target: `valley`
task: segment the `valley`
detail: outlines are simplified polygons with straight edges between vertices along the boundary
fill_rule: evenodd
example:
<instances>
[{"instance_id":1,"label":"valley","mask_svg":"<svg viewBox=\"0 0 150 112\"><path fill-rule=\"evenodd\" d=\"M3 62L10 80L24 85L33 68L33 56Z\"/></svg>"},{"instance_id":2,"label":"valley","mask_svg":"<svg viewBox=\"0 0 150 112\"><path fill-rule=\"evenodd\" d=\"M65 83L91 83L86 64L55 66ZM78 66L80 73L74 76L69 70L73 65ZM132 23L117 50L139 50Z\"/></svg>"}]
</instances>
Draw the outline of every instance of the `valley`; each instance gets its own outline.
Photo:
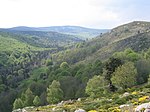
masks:
<instances>
[{"instance_id":1,"label":"valley","mask_svg":"<svg viewBox=\"0 0 150 112\"><path fill-rule=\"evenodd\" d=\"M149 71L150 63L150 22L140 21L136 21L119 26L110 30L106 29L102 30L71 26L41 27L42 28L26 27L17 27L6 29L0 29L0 103L0 112L22 112L16 109L24 109L28 112L37 112L35 111L44 112L134 112L135 108L142 104L150 102L150 69ZM123 105L123 107L119 106Z\"/></svg>"}]
</instances>

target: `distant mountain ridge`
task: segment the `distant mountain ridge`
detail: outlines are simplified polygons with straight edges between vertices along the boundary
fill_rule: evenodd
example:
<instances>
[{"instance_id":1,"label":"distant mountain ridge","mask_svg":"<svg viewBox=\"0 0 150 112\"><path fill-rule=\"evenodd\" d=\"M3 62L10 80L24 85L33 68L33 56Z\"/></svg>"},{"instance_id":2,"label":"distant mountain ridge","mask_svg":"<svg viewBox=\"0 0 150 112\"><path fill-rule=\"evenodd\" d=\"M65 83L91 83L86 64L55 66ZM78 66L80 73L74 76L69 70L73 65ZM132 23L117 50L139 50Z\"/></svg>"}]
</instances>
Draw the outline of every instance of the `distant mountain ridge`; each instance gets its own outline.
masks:
<instances>
[{"instance_id":1,"label":"distant mountain ridge","mask_svg":"<svg viewBox=\"0 0 150 112\"><path fill-rule=\"evenodd\" d=\"M96 29L88 28L77 26L59 26L43 27L29 27L23 26L20 26L16 27L9 28L6 30L17 31L42 31L47 32L51 31L61 33L73 35L77 36L82 39L87 39L95 37L103 33L105 33L109 31L109 29Z\"/></svg>"}]
</instances>

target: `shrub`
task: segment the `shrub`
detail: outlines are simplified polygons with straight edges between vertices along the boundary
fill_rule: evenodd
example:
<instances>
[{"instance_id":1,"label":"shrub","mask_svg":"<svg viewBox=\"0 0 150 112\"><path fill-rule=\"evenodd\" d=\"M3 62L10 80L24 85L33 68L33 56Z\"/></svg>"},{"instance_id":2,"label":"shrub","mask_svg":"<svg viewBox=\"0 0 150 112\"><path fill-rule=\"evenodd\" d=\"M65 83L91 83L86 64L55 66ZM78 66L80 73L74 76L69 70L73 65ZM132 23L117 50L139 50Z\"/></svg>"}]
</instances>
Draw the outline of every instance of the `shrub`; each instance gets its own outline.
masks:
<instances>
[{"instance_id":1,"label":"shrub","mask_svg":"<svg viewBox=\"0 0 150 112\"><path fill-rule=\"evenodd\" d=\"M148 98L149 100L149 96L144 96L140 98L139 97L139 102L145 102Z\"/></svg>"},{"instance_id":2,"label":"shrub","mask_svg":"<svg viewBox=\"0 0 150 112\"><path fill-rule=\"evenodd\" d=\"M117 99L114 103L117 104L121 105L119 104L125 104L126 102L126 98L124 97L125 98L121 98Z\"/></svg>"}]
</instances>

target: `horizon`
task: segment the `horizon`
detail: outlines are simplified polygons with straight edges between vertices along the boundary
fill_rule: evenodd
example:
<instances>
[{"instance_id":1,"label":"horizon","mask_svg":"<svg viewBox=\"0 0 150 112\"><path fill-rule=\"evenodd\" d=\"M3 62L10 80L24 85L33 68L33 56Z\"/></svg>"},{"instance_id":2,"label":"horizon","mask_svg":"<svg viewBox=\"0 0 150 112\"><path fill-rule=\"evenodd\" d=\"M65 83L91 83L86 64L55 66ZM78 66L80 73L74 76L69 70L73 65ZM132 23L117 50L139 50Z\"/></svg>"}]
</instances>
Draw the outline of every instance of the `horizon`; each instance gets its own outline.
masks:
<instances>
[{"instance_id":1,"label":"horizon","mask_svg":"<svg viewBox=\"0 0 150 112\"><path fill-rule=\"evenodd\" d=\"M92 29L98 29L100 28L95 28L83 26L79 26L71 25L57 25L55 26L38 26L40 27L36 26L38 27L30 26L16 26L4 28L4 29L8 29L12 28L21 27L34 28L42 28L55 27L78 27ZM104 29L106 28L101 28ZM3 29L3 28L2 27L2 29Z\"/></svg>"},{"instance_id":2,"label":"horizon","mask_svg":"<svg viewBox=\"0 0 150 112\"><path fill-rule=\"evenodd\" d=\"M127 1L121 0L68 0L0 0L1 5L0 10L1 15L0 22L0 28L8 28L20 26L35 27L39 27L60 26L80 26L88 28L101 29L111 29L120 25L128 23L134 21L149 21L150 19L150 15L148 15L148 11L150 10L150 1L142 0L125 0Z\"/></svg>"},{"instance_id":3,"label":"horizon","mask_svg":"<svg viewBox=\"0 0 150 112\"><path fill-rule=\"evenodd\" d=\"M40 27L36 26L38 27L30 26L14 26L5 28L1 28L0 26L1 29L7 29L21 27L34 28L42 28L55 27L81 27L91 29L96 29L100 30L103 29L101 30L105 29L103 30L108 29L108 30L111 29L118 27L122 25L128 24L134 22L150 22L150 21L144 21L134 20L136 21L132 21L121 24L118 25L113 27L114 28L95 28L83 26L67 25L63 25L49 26L38 26Z\"/></svg>"}]
</instances>

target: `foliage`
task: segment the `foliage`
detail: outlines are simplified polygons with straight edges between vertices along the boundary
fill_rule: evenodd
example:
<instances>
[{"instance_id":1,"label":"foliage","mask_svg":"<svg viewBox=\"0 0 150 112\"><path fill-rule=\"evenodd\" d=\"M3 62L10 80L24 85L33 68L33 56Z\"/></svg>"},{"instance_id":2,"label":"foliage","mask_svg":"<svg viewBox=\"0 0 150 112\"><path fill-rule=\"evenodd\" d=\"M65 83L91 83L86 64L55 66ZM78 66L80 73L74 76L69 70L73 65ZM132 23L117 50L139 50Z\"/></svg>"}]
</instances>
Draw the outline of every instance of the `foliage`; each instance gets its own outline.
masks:
<instances>
[{"instance_id":1,"label":"foliage","mask_svg":"<svg viewBox=\"0 0 150 112\"><path fill-rule=\"evenodd\" d=\"M131 103L131 99L133 98L134 101L139 103L136 98L139 97L139 98L143 96L135 95L122 99L120 98L120 94L130 89L126 88L135 85L129 81L136 82L136 87L131 89L130 92L139 90L145 92L145 96L149 95L149 89L150 59L150 48L149 35L150 37L149 23L141 22L133 22L133 23L121 26L116 28L105 34L99 36L90 40L82 41L74 36L62 34L54 32L25 31L12 31L4 30L0 31L0 100L0 110L3 112L7 112L11 111L13 102L20 97L23 103L23 106L27 106L27 101L29 106L33 105L33 101L37 95L40 99L41 105L47 105L48 85L53 83L52 82L57 79L60 83L58 88L51 85L49 91L57 91L48 93L54 93L51 96L55 95L60 96L59 98L50 100L56 103L61 100L78 99L76 98L87 97L85 93L89 82L93 79L94 75L102 74L101 79L93 81L92 88L90 91L94 93L93 97L99 97L103 96L105 100L101 99L97 100L97 99L92 100L88 106L88 104L84 107L88 108L86 111L90 110L105 111L110 107L118 106L118 104L127 103ZM122 65L123 63L127 64L129 60L130 63L134 63L135 67L128 66ZM128 75L133 73L135 68L137 71L135 78ZM111 94L116 94L119 95L115 98L111 98ZM109 83L106 84L107 88L103 87L99 88L104 83ZM82 107L82 102L77 102L80 106L76 107ZM62 93L63 90L63 95L58 95L55 93ZM145 85L142 89L140 88L141 84ZM116 90L115 86L121 91L114 91ZM99 82L103 79L106 79L102 81L103 83ZM116 76L116 80L112 79ZM102 91L100 92L94 92L92 91ZM110 92L112 93L110 94L105 94ZM118 73L118 76L114 75ZM27 91L28 87L30 90ZM124 78L127 75L129 76ZM119 88L122 87L123 89Z\"/></svg>"},{"instance_id":2,"label":"foliage","mask_svg":"<svg viewBox=\"0 0 150 112\"><path fill-rule=\"evenodd\" d=\"M140 59L141 59L141 55L137 53L130 48L125 49L123 52L117 52L113 54L113 57L120 58L118 59L130 61L134 62Z\"/></svg>"},{"instance_id":3,"label":"foliage","mask_svg":"<svg viewBox=\"0 0 150 112\"><path fill-rule=\"evenodd\" d=\"M134 65L134 63L130 62L128 62L124 64L116 69L116 70L113 74L112 78L111 79L112 83L118 87L127 88L131 87L135 85L136 85L137 70L136 69Z\"/></svg>"},{"instance_id":4,"label":"foliage","mask_svg":"<svg viewBox=\"0 0 150 112\"><path fill-rule=\"evenodd\" d=\"M52 60L47 60L46 63L47 66L53 65L53 64Z\"/></svg>"},{"instance_id":5,"label":"foliage","mask_svg":"<svg viewBox=\"0 0 150 112\"><path fill-rule=\"evenodd\" d=\"M150 83L150 76L149 74L148 83L149 85Z\"/></svg>"},{"instance_id":6,"label":"foliage","mask_svg":"<svg viewBox=\"0 0 150 112\"><path fill-rule=\"evenodd\" d=\"M61 85L59 86L62 88L64 95L63 96L65 100L76 98L76 95L79 88L79 84L80 85L76 78L71 76L64 76L59 79L61 80L59 80ZM81 92L83 91L80 91L80 94L83 94L85 94Z\"/></svg>"},{"instance_id":7,"label":"foliage","mask_svg":"<svg viewBox=\"0 0 150 112\"><path fill-rule=\"evenodd\" d=\"M13 109L23 108L21 107L23 107L23 103L21 99L19 98L15 100L13 104Z\"/></svg>"},{"instance_id":8,"label":"foliage","mask_svg":"<svg viewBox=\"0 0 150 112\"><path fill-rule=\"evenodd\" d=\"M31 90L30 89L29 87L25 92L24 96L25 94L24 98L25 96L24 106L32 106L33 104L34 96Z\"/></svg>"},{"instance_id":9,"label":"foliage","mask_svg":"<svg viewBox=\"0 0 150 112\"><path fill-rule=\"evenodd\" d=\"M112 75L115 71L117 68L118 67L121 65L122 65L122 61L120 59L116 58L111 58L106 62L105 67L103 73L103 74L105 78L109 83L109 90L111 91L115 91L116 89L112 83L111 79Z\"/></svg>"},{"instance_id":10,"label":"foliage","mask_svg":"<svg viewBox=\"0 0 150 112\"><path fill-rule=\"evenodd\" d=\"M137 69L138 74L137 75L137 83L140 84L146 83L148 81L148 77L150 73L150 68L149 70L150 66L150 60L148 59L149 60L145 59L140 59L142 60L138 60L135 64L135 65Z\"/></svg>"},{"instance_id":11,"label":"foliage","mask_svg":"<svg viewBox=\"0 0 150 112\"><path fill-rule=\"evenodd\" d=\"M49 104L57 103L62 100L63 96L63 92L60 87L60 83L58 81L54 80L50 86L49 84L49 87L47 89L47 100Z\"/></svg>"},{"instance_id":12,"label":"foliage","mask_svg":"<svg viewBox=\"0 0 150 112\"><path fill-rule=\"evenodd\" d=\"M70 68L69 67L68 63L67 62L63 62L60 64L60 68L65 70L66 69Z\"/></svg>"},{"instance_id":13,"label":"foliage","mask_svg":"<svg viewBox=\"0 0 150 112\"><path fill-rule=\"evenodd\" d=\"M39 106L40 104L40 98L37 96L35 96L33 102L33 103L35 106Z\"/></svg>"},{"instance_id":14,"label":"foliage","mask_svg":"<svg viewBox=\"0 0 150 112\"><path fill-rule=\"evenodd\" d=\"M105 93L105 89L106 91L107 84L103 77L101 76L94 76L91 80L90 78L87 84L85 92L89 95L91 95L89 96L95 98L96 97L103 96Z\"/></svg>"}]
</instances>

